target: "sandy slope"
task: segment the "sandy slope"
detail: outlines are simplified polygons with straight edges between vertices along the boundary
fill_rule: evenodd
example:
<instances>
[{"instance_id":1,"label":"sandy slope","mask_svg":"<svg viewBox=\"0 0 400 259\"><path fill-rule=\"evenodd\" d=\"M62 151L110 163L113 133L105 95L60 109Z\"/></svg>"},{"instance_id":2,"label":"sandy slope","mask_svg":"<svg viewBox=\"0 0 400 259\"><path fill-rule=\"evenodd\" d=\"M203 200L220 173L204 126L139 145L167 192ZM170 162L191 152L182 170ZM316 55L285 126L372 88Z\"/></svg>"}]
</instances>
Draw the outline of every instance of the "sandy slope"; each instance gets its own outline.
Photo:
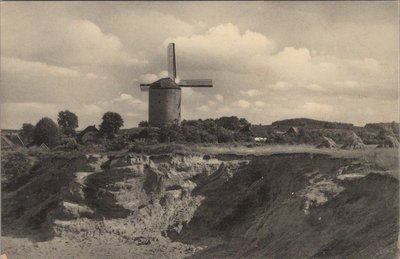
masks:
<instances>
[{"instance_id":1,"label":"sandy slope","mask_svg":"<svg viewBox=\"0 0 400 259\"><path fill-rule=\"evenodd\" d=\"M240 155L225 154L197 155L158 155L154 156L127 154L107 155L92 154L84 155L57 155L39 163L28 172L2 189L2 252L8 254L10 258L180 258L190 256L198 258L313 258L327 257L334 258L396 258L398 227L398 178L394 176L398 169L398 165L391 156L367 153L357 154L352 157L347 153L331 156L325 154L299 153L294 152L256 156L248 153Z\"/></svg>"}]
</instances>

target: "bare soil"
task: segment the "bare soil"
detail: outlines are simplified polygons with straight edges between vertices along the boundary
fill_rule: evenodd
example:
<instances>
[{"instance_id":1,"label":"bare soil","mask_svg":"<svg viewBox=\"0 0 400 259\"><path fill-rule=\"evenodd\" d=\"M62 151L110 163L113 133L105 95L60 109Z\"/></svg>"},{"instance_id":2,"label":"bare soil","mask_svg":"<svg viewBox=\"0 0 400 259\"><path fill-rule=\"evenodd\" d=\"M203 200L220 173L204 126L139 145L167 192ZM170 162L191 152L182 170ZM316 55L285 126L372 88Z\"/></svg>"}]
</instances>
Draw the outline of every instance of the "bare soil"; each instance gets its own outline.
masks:
<instances>
[{"instance_id":1,"label":"bare soil","mask_svg":"<svg viewBox=\"0 0 400 259\"><path fill-rule=\"evenodd\" d=\"M36 161L26 168L26 172L2 182L2 224L1 251L14 258L229 258L396 258L399 214L397 149L370 149L359 151L321 151L298 149L288 151L281 147L275 153L269 148L263 152L258 146L254 150L241 148L232 153L232 148L219 147L215 149L204 147L201 154L197 149L196 154L162 154L152 155L124 153L59 154L38 159L28 157L28 161Z\"/></svg>"}]
</instances>

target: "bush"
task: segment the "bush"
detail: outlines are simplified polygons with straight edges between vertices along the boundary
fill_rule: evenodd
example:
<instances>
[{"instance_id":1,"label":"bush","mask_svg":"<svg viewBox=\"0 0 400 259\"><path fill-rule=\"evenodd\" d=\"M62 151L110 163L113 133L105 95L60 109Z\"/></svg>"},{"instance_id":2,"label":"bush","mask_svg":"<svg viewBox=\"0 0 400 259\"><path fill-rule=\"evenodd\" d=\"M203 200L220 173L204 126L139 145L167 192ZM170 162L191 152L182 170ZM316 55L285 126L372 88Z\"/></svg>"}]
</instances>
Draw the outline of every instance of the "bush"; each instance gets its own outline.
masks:
<instances>
[{"instance_id":1,"label":"bush","mask_svg":"<svg viewBox=\"0 0 400 259\"><path fill-rule=\"evenodd\" d=\"M149 125L148 121L142 121L140 122L139 122L138 126L141 127L149 127Z\"/></svg>"},{"instance_id":2,"label":"bush","mask_svg":"<svg viewBox=\"0 0 400 259\"><path fill-rule=\"evenodd\" d=\"M29 144L33 142L34 140L34 134L35 126L29 123L23 123L22 128L20 131L21 132L21 136L25 144Z\"/></svg>"},{"instance_id":3,"label":"bush","mask_svg":"<svg viewBox=\"0 0 400 259\"><path fill-rule=\"evenodd\" d=\"M130 149L129 151L131 152L145 154L149 154L153 155L158 154L173 154L177 153L182 154L187 154L192 153L191 149L185 145L172 143L164 143L152 145L147 145L140 143L135 143Z\"/></svg>"},{"instance_id":4,"label":"bush","mask_svg":"<svg viewBox=\"0 0 400 259\"><path fill-rule=\"evenodd\" d=\"M32 165L26 154L22 152L17 152L13 153L9 153L5 155L2 155L1 160L1 165L2 183L5 182L11 182L16 178L22 175L23 174L28 173Z\"/></svg>"},{"instance_id":5,"label":"bush","mask_svg":"<svg viewBox=\"0 0 400 259\"><path fill-rule=\"evenodd\" d=\"M234 131L238 130L243 127L249 124L249 123L246 119L242 118L239 119L239 118L235 116L230 116L232 117L222 117L215 120L215 121L217 125L230 130Z\"/></svg>"},{"instance_id":6,"label":"bush","mask_svg":"<svg viewBox=\"0 0 400 259\"><path fill-rule=\"evenodd\" d=\"M59 138L59 131L57 125L54 121L49 118L45 117L40 120L36 125L34 131L34 141L36 145L40 145L43 143L50 147L53 147L57 145Z\"/></svg>"},{"instance_id":7,"label":"bush","mask_svg":"<svg viewBox=\"0 0 400 259\"><path fill-rule=\"evenodd\" d=\"M75 130L78 126L78 117L73 113L67 110L63 111L61 111L58 113L58 117L57 121L60 128L62 132L63 133L68 136L74 136L75 134Z\"/></svg>"},{"instance_id":8,"label":"bush","mask_svg":"<svg viewBox=\"0 0 400 259\"><path fill-rule=\"evenodd\" d=\"M201 143L201 139L200 130L198 127L194 126L183 126L182 129L185 140L185 141L193 143Z\"/></svg>"},{"instance_id":9,"label":"bush","mask_svg":"<svg viewBox=\"0 0 400 259\"><path fill-rule=\"evenodd\" d=\"M211 134L208 132L204 130L201 130L199 134L200 134L201 142L204 143L213 143L218 142L218 139L216 135Z\"/></svg>"},{"instance_id":10,"label":"bush","mask_svg":"<svg viewBox=\"0 0 400 259\"><path fill-rule=\"evenodd\" d=\"M185 140L185 136L183 134L182 129L179 125L173 124L169 125L167 125L161 128L160 133L160 141L163 142L182 142Z\"/></svg>"},{"instance_id":11,"label":"bush","mask_svg":"<svg viewBox=\"0 0 400 259\"><path fill-rule=\"evenodd\" d=\"M124 125L124 122L120 114L113 112L106 112L103 116L102 118L103 120L100 126L100 134L105 135L110 139L114 138L119 129Z\"/></svg>"},{"instance_id":12,"label":"bush","mask_svg":"<svg viewBox=\"0 0 400 259\"><path fill-rule=\"evenodd\" d=\"M233 133L229 130L225 129L224 127L220 127L218 130L217 135L217 139L219 143L223 143L232 142L234 141Z\"/></svg>"},{"instance_id":13,"label":"bush","mask_svg":"<svg viewBox=\"0 0 400 259\"><path fill-rule=\"evenodd\" d=\"M106 146L106 149L110 151L119 151L128 147L129 145L129 144L126 140L121 137L118 137L108 141L105 146Z\"/></svg>"}]
</instances>

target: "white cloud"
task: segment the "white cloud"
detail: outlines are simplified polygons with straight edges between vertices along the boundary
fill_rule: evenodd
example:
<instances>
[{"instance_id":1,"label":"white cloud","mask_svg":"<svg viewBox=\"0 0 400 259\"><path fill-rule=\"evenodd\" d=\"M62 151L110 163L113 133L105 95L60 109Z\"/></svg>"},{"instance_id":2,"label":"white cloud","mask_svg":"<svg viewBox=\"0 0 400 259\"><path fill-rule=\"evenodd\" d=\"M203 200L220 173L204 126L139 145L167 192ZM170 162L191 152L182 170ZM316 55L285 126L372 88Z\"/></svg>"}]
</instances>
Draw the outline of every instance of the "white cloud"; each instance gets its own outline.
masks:
<instances>
[{"instance_id":1,"label":"white cloud","mask_svg":"<svg viewBox=\"0 0 400 259\"><path fill-rule=\"evenodd\" d=\"M107 78L106 76L102 76L92 73L90 73L90 72L85 75L90 79L97 79L106 80Z\"/></svg>"},{"instance_id":2,"label":"white cloud","mask_svg":"<svg viewBox=\"0 0 400 259\"><path fill-rule=\"evenodd\" d=\"M208 106L204 105L201 106L196 109L202 112L208 112L210 109Z\"/></svg>"},{"instance_id":3,"label":"white cloud","mask_svg":"<svg viewBox=\"0 0 400 259\"><path fill-rule=\"evenodd\" d=\"M51 13L32 15L28 15L29 10L26 9L12 16L8 15L6 19L2 19L3 26L2 27L2 52L8 56L13 56L27 60L40 60L50 64L57 64L61 66L103 65L118 65L127 66L135 64L147 64L146 60L133 57L125 51L119 38L113 34L103 32L98 25L87 19L78 18L65 15L58 16ZM32 8L33 13L39 11ZM18 31L17 35L14 31Z\"/></svg>"},{"instance_id":4,"label":"white cloud","mask_svg":"<svg viewBox=\"0 0 400 259\"><path fill-rule=\"evenodd\" d=\"M299 108L305 110L305 112L310 113L308 112L316 113L320 113L324 114L332 112L334 109L331 105L314 102L306 102L305 104L300 106Z\"/></svg>"},{"instance_id":5,"label":"white cloud","mask_svg":"<svg viewBox=\"0 0 400 259\"><path fill-rule=\"evenodd\" d=\"M162 78L164 78L168 77L168 71L162 70L164 71L160 71L157 75L155 74L143 74L139 76L139 82L142 83L152 83ZM179 82L179 78L176 78L176 81Z\"/></svg>"},{"instance_id":6,"label":"white cloud","mask_svg":"<svg viewBox=\"0 0 400 259\"><path fill-rule=\"evenodd\" d=\"M117 103L121 103L126 104L132 106L141 106L145 105L145 103L139 99L136 98L129 94L123 93L118 97L114 98L108 101L102 102L102 104L107 105L112 105Z\"/></svg>"},{"instance_id":7,"label":"white cloud","mask_svg":"<svg viewBox=\"0 0 400 259\"><path fill-rule=\"evenodd\" d=\"M209 68L210 64L215 68L226 70L238 71L249 70L246 67L248 60L255 56L262 54L266 55L272 52L275 47L275 43L260 33L247 30L242 34L238 27L230 23L226 23L210 28L204 35L196 34L189 37L184 37L168 38L164 43L165 47L170 42L175 42L179 50L181 61L189 68L192 64L199 68Z\"/></svg>"},{"instance_id":8,"label":"white cloud","mask_svg":"<svg viewBox=\"0 0 400 259\"><path fill-rule=\"evenodd\" d=\"M314 91L322 91L323 89L320 85L316 84L312 84L314 83L310 84L309 84L305 86L306 89Z\"/></svg>"},{"instance_id":9,"label":"white cloud","mask_svg":"<svg viewBox=\"0 0 400 259\"><path fill-rule=\"evenodd\" d=\"M139 79L140 83L152 83L158 80L160 78L157 75L153 74L144 74L140 76L139 75Z\"/></svg>"},{"instance_id":10,"label":"white cloud","mask_svg":"<svg viewBox=\"0 0 400 259\"><path fill-rule=\"evenodd\" d=\"M234 105L239 107L242 108L246 108L250 107L251 104L249 104L251 103L243 99L241 99L234 104Z\"/></svg>"},{"instance_id":11,"label":"white cloud","mask_svg":"<svg viewBox=\"0 0 400 259\"><path fill-rule=\"evenodd\" d=\"M224 99L223 95L219 94L216 94L215 97L216 100L220 102L222 102Z\"/></svg>"},{"instance_id":12,"label":"white cloud","mask_svg":"<svg viewBox=\"0 0 400 259\"><path fill-rule=\"evenodd\" d=\"M82 113L89 115L90 115L94 116L99 115L105 111L100 107L98 105L92 104L83 104L82 107Z\"/></svg>"},{"instance_id":13,"label":"white cloud","mask_svg":"<svg viewBox=\"0 0 400 259\"><path fill-rule=\"evenodd\" d=\"M265 106L265 103L261 101L256 101L254 104L256 105L254 106L261 107Z\"/></svg>"},{"instance_id":14,"label":"white cloud","mask_svg":"<svg viewBox=\"0 0 400 259\"><path fill-rule=\"evenodd\" d=\"M245 96L246 97L254 97L261 94L261 92L259 90L255 89L251 89L247 91L242 91L242 90L240 91L241 95Z\"/></svg>"},{"instance_id":15,"label":"white cloud","mask_svg":"<svg viewBox=\"0 0 400 259\"><path fill-rule=\"evenodd\" d=\"M267 85L266 88L271 88L277 90L287 90L293 86L292 84L284 81L279 81L273 84Z\"/></svg>"},{"instance_id":16,"label":"white cloud","mask_svg":"<svg viewBox=\"0 0 400 259\"><path fill-rule=\"evenodd\" d=\"M309 9L293 10L291 14L293 18L280 23L274 12L287 13L288 8L264 8L256 18L255 8L247 7L243 10L235 4L222 3L215 6L228 5L227 12L220 13L220 9L197 3L192 5L156 4L150 9L147 4L134 5L119 3L102 4L82 3L74 5L43 3L37 4L6 4L2 10L1 32L2 36L1 97L2 103L9 103L5 114L2 108L2 119L21 121L48 114L51 109L61 110L67 108L77 111L82 125L99 122L102 113L110 110L120 113L126 121L125 125L135 126L140 119L147 119L147 94L139 94L139 87L132 87L133 77L136 83L150 83L167 75L165 64L165 44L172 40L176 42L179 75L189 78L213 78L215 88L211 89L182 89L182 118L201 118L229 115L240 115L256 123L299 116L359 123L369 121L398 119L397 99L398 85L398 29L397 18L386 15L386 11L376 16L377 10L370 7L371 15L358 15L356 11L336 12L340 16L333 22L326 14L324 5ZM258 17L268 17L270 22L260 23ZM197 107L208 106L209 110L202 113ZM300 26L302 30L293 31L293 26ZM190 13L183 10L196 9L196 13ZM266 114L262 110L270 110L275 112ZM257 91L266 98L257 97ZM37 103L29 106L20 103ZM54 102L54 107L44 102ZM233 20L235 24L225 23ZM324 37L318 37L324 31Z\"/></svg>"},{"instance_id":17,"label":"white cloud","mask_svg":"<svg viewBox=\"0 0 400 259\"><path fill-rule=\"evenodd\" d=\"M167 78L168 76L168 71L162 70L164 71L162 71L158 74L158 78Z\"/></svg>"},{"instance_id":18,"label":"white cloud","mask_svg":"<svg viewBox=\"0 0 400 259\"><path fill-rule=\"evenodd\" d=\"M60 77L64 78L73 77L79 77L79 72L75 70L65 67L56 66L47 64L43 62L27 61L12 57L1 57L1 65L2 69L6 69L10 73L18 73L25 76L34 75L44 75L54 77Z\"/></svg>"}]
</instances>

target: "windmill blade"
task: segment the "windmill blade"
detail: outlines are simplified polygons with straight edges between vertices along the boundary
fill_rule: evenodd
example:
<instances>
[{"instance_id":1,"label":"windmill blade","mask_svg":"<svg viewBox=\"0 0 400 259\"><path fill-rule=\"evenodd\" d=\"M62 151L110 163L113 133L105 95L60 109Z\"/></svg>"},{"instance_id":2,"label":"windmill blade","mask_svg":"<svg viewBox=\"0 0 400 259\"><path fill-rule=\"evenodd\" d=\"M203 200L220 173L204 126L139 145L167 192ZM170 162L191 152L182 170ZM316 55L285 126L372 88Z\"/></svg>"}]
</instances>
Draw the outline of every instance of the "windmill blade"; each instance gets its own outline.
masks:
<instances>
[{"instance_id":1,"label":"windmill blade","mask_svg":"<svg viewBox=\"0 0 400 259\"><path fill-rule=\"evenodd\" d=\"M149 91L150 86L152 85L150 84L140 84L140 87L141 91Z\"/></svg>"},{"instance_id":2,"label":"windmill blade","mask_svg":"<svg viewBox=\"0 0 400 259\"><path fill-rule=\"evenodd\" d=\"M168 46L168 58L167 56L168 63L168 75L171 79L175 80L176 76L176 62L175 49L175 45L174 43L170 43Z\"/></svg>"},{"instance_id":3,"label":"windmill blade","mask_svg":"<svg viewBox=\"0 0 400 259\"><path fill-rule=\"evenodd\" d=\"M179 85L181 87L213 87L213 84L211 79L195 79L193 80L180 80Z\"/></svg>"}]
</instances>

